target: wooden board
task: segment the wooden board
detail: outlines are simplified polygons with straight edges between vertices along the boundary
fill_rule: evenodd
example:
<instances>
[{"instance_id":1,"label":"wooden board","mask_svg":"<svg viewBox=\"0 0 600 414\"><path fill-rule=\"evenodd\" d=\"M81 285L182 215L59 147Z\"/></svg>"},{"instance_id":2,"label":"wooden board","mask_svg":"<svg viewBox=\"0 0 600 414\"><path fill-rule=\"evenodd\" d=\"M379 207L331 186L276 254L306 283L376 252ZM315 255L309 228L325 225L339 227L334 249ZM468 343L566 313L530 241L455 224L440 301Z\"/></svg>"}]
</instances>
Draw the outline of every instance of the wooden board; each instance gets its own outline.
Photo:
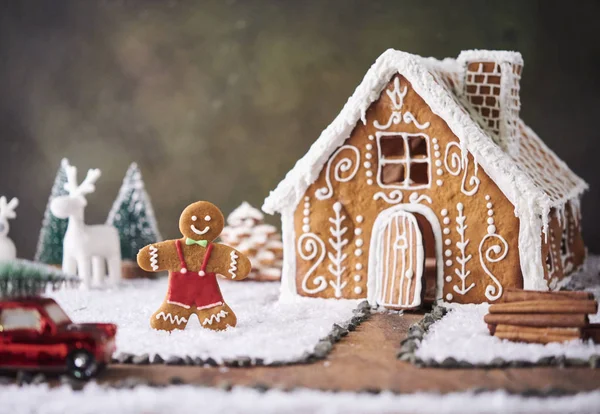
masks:
<instances>
[{"instance_id":1,"label":"wooden board","mask_svg":"<svg viewBox=\"0 0 600 414\"><path fill-rule=\"evenodd\" d=\"M600 369L580 368L552 368L548 367L512 369L451 369L419 368L409 363L398 361L396 355L401 340L405 338L409 326L422 318L422 314L406 314L400 317L389 314L375 314L338 343L326 360L307 365L279 367L223 368L188 367L159 365L136 366L130 365L113 365L99 378L99 382L112 382L130 376L141 377L158 384L168 384L172 377L178 377L186 383L199 384L207 386L219 386L225 384L252 386L258 384L285 389L300 387L324 390L362 391L369 390L390 390L401 393L410 393L421 391L448 393L473 389L506 389L511 392L522 392L532 390L560 389L572 393L600 388Z\"/></svg>"}]
</instances>

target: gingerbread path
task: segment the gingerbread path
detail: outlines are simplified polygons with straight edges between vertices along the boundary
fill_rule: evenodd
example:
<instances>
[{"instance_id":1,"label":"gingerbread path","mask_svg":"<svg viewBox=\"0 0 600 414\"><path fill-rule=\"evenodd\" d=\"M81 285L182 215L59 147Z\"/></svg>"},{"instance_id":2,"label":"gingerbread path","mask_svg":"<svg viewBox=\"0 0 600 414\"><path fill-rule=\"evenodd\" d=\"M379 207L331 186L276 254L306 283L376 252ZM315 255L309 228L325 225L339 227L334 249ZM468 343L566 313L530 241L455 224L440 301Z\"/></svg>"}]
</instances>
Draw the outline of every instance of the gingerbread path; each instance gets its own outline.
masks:
<instances>
[{"instance_id":1,"label":"gingerbread path","mask_svg":"<svg viewBox=\"0 0 600 414\"><path fill-rule=\"evenodd\" d=\"M139 377L156 384L168 384L174 379L186 383L218 387L237 385L250 386L260 385L270 388L291 389L300 387L313 389L346 391L389 390L400 393L427 391L444 393L477 389L499 390L504 389L514 393L536 392L542 394L550 392L576 393L600 388L600 369L543 367L494 369L456 369L422 368L397 359L398 344L406 337L410 325L422 319L422 314L408 314L400 317L392 314L376 314L340 341L326 359L312 364L274 367L229 368L157 365L138 366L128 365L113 365L98 380L103 383L114 383L128 377Z\"/></svg>"}]
</instances>

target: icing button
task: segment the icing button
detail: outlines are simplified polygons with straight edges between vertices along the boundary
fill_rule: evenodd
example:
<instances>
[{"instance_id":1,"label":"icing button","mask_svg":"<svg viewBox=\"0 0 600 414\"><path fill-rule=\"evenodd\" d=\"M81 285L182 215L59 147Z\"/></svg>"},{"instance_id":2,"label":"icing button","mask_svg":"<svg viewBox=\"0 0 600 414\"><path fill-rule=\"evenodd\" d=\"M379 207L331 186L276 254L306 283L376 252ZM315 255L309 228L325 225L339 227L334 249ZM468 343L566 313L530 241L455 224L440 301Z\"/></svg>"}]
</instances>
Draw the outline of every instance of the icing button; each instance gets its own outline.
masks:
<instances>
[{"instance_id":1,"label":"icing button","mask_svg":"<svg viewBox=\"0 0 600 414\"><path fill-rule=\"evenodd\" d=\"M180 271L180 273L184 274L187 273L187 268L183 267Z\"/></svg>"},{"instance_id":2,"label":"icing button","mask_svg":"<svg viewBox=\"0 0 600 414\"><path fill-rule=\"evenodd\" d=\"M198 273L198 275L202 277L206 275L206 273L202 270L201 269Z\"/></svg>"}]
</instances>

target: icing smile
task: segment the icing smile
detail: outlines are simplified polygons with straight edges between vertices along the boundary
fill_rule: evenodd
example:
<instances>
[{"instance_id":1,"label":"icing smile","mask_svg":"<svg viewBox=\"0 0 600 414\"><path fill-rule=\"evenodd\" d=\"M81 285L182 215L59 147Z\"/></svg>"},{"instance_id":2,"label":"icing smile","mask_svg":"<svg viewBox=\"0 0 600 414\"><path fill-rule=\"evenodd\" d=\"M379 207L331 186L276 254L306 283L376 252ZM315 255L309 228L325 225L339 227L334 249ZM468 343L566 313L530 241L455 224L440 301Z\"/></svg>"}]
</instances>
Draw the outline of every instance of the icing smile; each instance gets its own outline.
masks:
<instances>
[{"instance_id":1,"label":"icing smile","mask_svg":"<svg viewBox=\"0 0 600 414\"><path fill-rule=\"evenodd\" d=\"M193 232L198 235L202 235L206 234L209 230L210 228L211 227L207 226L202 230L198 230L195 226L196 225L191 225L190 227Z\"/></svg>"}]
</instances>

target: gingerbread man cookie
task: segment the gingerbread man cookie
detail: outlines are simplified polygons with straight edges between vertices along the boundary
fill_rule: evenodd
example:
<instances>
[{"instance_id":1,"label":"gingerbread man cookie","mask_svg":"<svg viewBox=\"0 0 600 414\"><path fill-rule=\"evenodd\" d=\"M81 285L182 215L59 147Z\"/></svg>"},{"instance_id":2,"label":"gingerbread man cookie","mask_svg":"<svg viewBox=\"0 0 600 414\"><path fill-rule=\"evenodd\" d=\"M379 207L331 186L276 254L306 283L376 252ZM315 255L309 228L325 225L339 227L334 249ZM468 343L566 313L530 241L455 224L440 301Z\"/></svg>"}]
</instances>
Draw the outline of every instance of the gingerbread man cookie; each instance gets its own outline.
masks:
<instances>
[{"instance_id":1,"label":"gingerbread man cookie","mask_svg":"<svg viewBox=\"0 0 600 414\"><path fill-rule=\"evenodd\" d=\"M222 330L228 327L235 327L237 319L230 307L224 302L216 277L217 273L233 280L242 280L247 277L251 269L251 264L248 258L233 248L222 244L212 243L220 234L224 225L224 217L220 210L210 202L198 201L185 208L180 217L179 226L183 239L169 240L149 245L139 251L137 261L141 269L152 272L169 270L169 283L165 300L158 310L151 317L150 326L155 329L171 331L175 329L185 329L191 315L195 313L203 327L214 330Z\"/></svg>"}]
</instances>

